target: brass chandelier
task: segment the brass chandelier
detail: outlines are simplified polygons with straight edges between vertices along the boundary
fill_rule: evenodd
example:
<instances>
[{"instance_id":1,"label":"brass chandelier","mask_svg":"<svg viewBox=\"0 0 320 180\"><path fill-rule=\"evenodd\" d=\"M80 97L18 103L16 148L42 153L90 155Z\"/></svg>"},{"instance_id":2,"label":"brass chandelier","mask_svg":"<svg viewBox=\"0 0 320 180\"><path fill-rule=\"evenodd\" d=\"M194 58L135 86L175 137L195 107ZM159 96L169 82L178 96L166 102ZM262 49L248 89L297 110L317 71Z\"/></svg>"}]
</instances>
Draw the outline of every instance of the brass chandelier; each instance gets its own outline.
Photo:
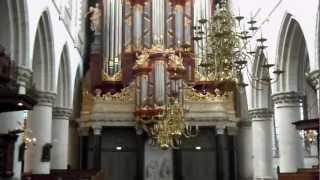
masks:
<instances>
[{"instance_id":1,"label":"brass chandelier","mask_svg":"<svg viewBox=\"0 0 320 180\"><path fill-rule=\"evenodd\" d=\"M257 82L264 84L268 84L276 82L278 80L278 76L284 72L283 70L277 68L272 72L277 76L274 82L267 74L262 77L258 77L248 70L248 62L253 63L257 56L262 56L265 60L261 65L268 73L270 68L274 66L274 64L269 64L266 55L265 50L267 47L264 43L268 40L262 36L256 40L256 47L252 48L251 46L253 38L261 28L262 24L258 27L256 26L257 22L254 18L257 14L250 18L249 22L243 23L244 17L240 15L234 17L229 8L229 1L223 0L216 6L215 14L209 19L199 19L199 26L194 26L194 35L193 39L200 49L199 59L201 60L199 63L199 71L206 81L235 81L239 87L245 87L248 85L243 81L242 72L245 70L252 87L255 88L254 84ZM246 24L250 27L246 30Z\"/></svg>"},{"instance_id":2,"label":"brass chandelier","mask_svg":"<svg viewBox=\"0 0 320 180\"><path fill-rule=\"evenodd\" d=\"M150 130L151 135L153 142L151 143L159 145L161 149L165 150L170 148L177 149L178 149L181 144L181 140L183 137L187 138L196 137L199 129L197 125L195 126L191 126L187 124L185 120L184 113L186 110L183 105L173 98L167 108L167 111L163 118L161 118L159 122L153 126Z\"/></svg>"}]
</instances>

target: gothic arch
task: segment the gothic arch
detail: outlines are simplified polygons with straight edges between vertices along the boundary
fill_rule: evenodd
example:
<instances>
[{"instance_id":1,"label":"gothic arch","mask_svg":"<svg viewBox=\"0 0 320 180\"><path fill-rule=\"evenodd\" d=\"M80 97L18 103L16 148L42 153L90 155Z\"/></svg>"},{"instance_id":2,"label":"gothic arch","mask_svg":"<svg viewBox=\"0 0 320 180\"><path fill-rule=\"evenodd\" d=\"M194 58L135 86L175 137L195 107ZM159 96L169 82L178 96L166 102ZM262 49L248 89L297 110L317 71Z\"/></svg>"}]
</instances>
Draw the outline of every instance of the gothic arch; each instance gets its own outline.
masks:
<instances>
[{"instance_id":1,"label":"gothic arch","mask_svg":"<svg viewBox=\"0 0 320 180\"><path fill-rule=\"evenodd\" d=\"M33 73L33 81L35 84L37 90L44 91L49 91L54 92L55 88L55 68L54 51L54 47L52 33L52 27L50 17L48 11L44 11L40 18L37 28L36 34L33 51L32 67Z\"/></svg>"},{"instance_id":2,"label":"gothic arch","mask_svg":"<svg viewBox=\"0 0 320 180\"><path fill-rule=\"evenodd\" d=\"M71 78L70 65L69 61L70 61L69 55L69 51L66 43L63 47L63 48L60 59L60 64L58 73L58 75L57 96L55 101L55 105L53 106L58 107L71 108L72 106L72 91L71 82L73 82Z\"/></svg>"},{"instance_id":3,"label":"gothic arch","mask_svg":"<svg viewBox=\"0 0 320 180\"><path fill-rule=\"evenodd\" d=\"M4 0L0 2L0 14L2 26L1 24L0 29L0 44L6 49L6 53L10 55L10 56L18 65L23 66L27 66L28 58L27 59L29 53L28 50L28 31L27 20L28 16L27 15L27 11L25 3L25 0Z\"/></svg>"},{"instance_id":4,"label":"gothic arch","mask_svg":"<svg viewBox=\"0 0 320 180\"><path fill-rule=\"evenodd\" d=\"M291 14L286 14L283 22L280 34L278 46L278 50L276 60L276 66L280 69L284 70L284 73L280 75L279 80L276 86L276 92L295 91L303 91L303 84L305 73L309 70L305 69L305 65L309 60L308 56L308 52L304 35L298 22L293 18Z\"/></svg>"},{"instance_id":5,"label":"gothic arch","mask_svg":"<svg viewBox=\"0 0 320 180\"><path fill-rule=\"evenodd\" d=\"M262 51L258 50L252 68L253 75L256 79L252 81L252 90L251 88L252 94L252 107L253 109L260 108L270 108L270 104L271 88L269 83L265 81L260 80L270 78L269 72L267 68L263 67L263 65L267 63L267 60L265 56Z\"/></svg>"}]
</instances>

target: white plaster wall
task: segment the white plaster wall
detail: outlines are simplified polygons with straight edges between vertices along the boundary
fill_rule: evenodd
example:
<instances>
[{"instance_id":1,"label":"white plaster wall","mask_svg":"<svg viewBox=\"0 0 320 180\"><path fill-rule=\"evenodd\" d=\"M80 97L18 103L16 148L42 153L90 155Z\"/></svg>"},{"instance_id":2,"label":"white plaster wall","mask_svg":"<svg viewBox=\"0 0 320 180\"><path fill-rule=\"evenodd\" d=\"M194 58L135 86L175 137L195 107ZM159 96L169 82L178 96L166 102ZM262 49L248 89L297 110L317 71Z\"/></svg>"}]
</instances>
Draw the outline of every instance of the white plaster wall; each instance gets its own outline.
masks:
<instances>
[{"instance_id":1,"label":"white plaster wall","mask_svg":"<svg viewBox=\"0 0 320 180\"><path fill-rule=\"evenodd\" d=\"M281 28L282 22L287 13L291 14L292 16L300 25L305 38L309 56L310 61L310 65L311 71L319 69L319 61L316 56L317 49L316 45L317 29L316 25L317 23L317 15L319 7L319 1L315 0L309 0L307 3L303 1L297 0L270 0L266 1L260 0L232 0L232 7L235 15L239 15L239 9L241 15L249 18L252 14L253 16L258 10L259 12L256 18L258 22L257 24L259 27L264 20L269 19L264 24L261 29L264 37L268 39L266 44L268 47L266 51L268 56L269 62L270 63L276 64L277 56L277 49ZM250 90L249 92L250 87L248 85L247 89L249 106L249 109L254 108L252 105L252 95ZM262 34L259 32L254 39L253 45L256 45L255 40ZM270 17L269 16L270 13L275 7L278 3L280 3ZM248 22L248 19L244 20ZM272 72L270 76L273 76ZM273 71L274 69L270 70Z\"/></svg>"}]
</instances>

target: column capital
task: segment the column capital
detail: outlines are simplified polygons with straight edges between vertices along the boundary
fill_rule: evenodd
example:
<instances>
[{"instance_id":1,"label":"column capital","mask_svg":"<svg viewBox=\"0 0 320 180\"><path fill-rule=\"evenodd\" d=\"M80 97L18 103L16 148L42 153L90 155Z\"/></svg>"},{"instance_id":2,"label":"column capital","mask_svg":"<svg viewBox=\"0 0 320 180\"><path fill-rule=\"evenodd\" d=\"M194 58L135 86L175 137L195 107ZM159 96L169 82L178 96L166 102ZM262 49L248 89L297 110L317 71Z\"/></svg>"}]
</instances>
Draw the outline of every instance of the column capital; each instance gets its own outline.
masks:
<instances>
[{"instance_id":1,"label":"column capital","mask_svg":"<svg viewBox=\"0 0 320 180\"><path fill-rule=\"evenodd\" d=\"M277 93L272 95L272 99L275 104L293 103L302 103L302 101L304 96L301 92L297 92L292 91L288 92L283 92Z\"/></svg>"},{"instance_id":2,"label":"column capital","mask_svg":"<svg viewBox=\"0 0 320 180\"><path fill-rule=\"evenodd\" d=\"M36 94L38 103L37 104L37 105L44 106L49 106L51 107L56 97L56 93L48 91L37 91Z\"/></svg>"},{"instance_id":3,"label":"column capital","mask_svg":"<svg viewBox=\"0 0 320 180\"><path fill-rule=\"evenodd\" d=\"M320 70L316 70L314 71L313 71L308 75L313 86L318 90L320 90Z\"/></svg>"},{"instance_id":4,"label":"column capital","mask_svg":"<svg viewBox=\"0 0 320 180\"><path fill-rule=\"evenodd\" d=\"M69 108L55 107L53 109L53 118L51 119L56 120L54 119L61 120L69 120L70 117L72 112L72 109Z\"/></svg>"},{"instance_id":5,"label":"column capital","mask_svg":"<svg viewBox=\"0 0 320 180\"><path fill-rule=\"evenodd\" d=\"M273 116L273 112L270 109L266 108L256 108L258 109L253 109L249 110L249 115L251 119L269 119Z\"/></svg>"}]
</instances>

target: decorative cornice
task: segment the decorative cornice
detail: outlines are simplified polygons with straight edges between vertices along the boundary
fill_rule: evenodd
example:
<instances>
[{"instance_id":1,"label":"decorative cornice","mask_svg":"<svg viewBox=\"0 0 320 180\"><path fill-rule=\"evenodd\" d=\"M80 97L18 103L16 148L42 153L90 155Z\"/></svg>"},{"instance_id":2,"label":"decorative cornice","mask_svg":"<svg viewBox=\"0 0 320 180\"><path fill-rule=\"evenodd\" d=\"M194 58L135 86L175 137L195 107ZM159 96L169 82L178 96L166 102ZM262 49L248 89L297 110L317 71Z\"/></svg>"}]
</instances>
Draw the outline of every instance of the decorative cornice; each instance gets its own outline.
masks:
<instances>
[{"instance_id":1,"label":"decorative cornice","mask_svg":"<svg viewBox=\"0 0 320 180\"><path fill-rule=\"evenodd\" d=\"M249 110L249 117L252 119L269 119L273 116L273 112L271 111L267 108L261 108L257 109L253 109Z\"/></svg>"},{"instance_id":2,"label":"decorative cornice","mask_svg":"<svg viewBox=\"0 0 320 180\"><path fill-rule=\"evenodd\" d=\"M310 81L315 88L319 90L320 88L320 70L316 70L312 72L308 75L310 80Z\"/></svg>"},{"instance_id":3,"label":"decorative cornice","mask_svg":"<svg viewBox=\"0 0 320 180\"><path fill-rule=\"evenodd\" d=\"M53 110L53 120L69 120L70 117L72 112L72 109L59 107L54 107Z\"/></svg>"},{"instance_id":4,"label":"decorative cornice","mask_svg":"<svg viewBox=\"0 0 320 180\"><path fill-rule=\"evenodd\" d=\"M36 96L38 102L37 106L49 106L51 107L56 97L56 94L52 92L47 91L49 92L43 91L45 92L39 91L36 94L37 98Z\"/></svg>"},{"instance_id":5,"label":"decorative cornice","mask_svg":"<svg viewBox=\"0 0 320 180\"><path fill-rule=\"evenodd\" d=\"M290 91L292 92L283 92L277 93L272 95L272 99L275 105L276 104L282 104L287 103L291 104L296 103L301 103L303 99L304 95L302 93L298 92Z\"/></svg>"}]
</instances>

